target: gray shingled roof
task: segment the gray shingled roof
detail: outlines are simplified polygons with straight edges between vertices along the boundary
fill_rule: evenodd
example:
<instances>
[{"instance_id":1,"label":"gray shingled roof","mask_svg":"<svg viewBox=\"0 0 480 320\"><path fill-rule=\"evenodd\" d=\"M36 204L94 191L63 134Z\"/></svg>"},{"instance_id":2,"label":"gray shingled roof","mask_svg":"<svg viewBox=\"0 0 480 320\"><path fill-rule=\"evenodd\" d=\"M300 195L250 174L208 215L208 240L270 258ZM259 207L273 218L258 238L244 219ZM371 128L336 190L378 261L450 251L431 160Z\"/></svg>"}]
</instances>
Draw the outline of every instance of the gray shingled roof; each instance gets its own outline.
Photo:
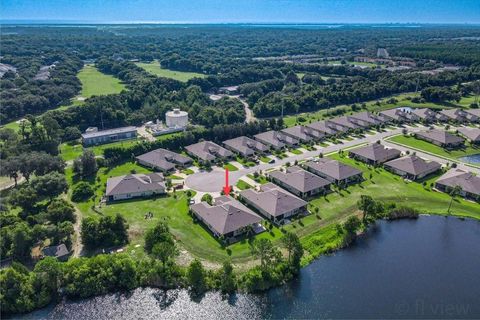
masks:
<instances>
[{"instance_id":1,"label":"gray shingled roof","mask_svg":"<svg viewBox=\"0 0 480 320\"><path fill-rule=\"evenodd\" d=\"M366 111L365 112L361 112L351 115L351 118L357 119L370 124L372 125L376 125L381 124L385 122L385 119L382 118L370 112Z\"/></svg>"},{"instance_id":2,"label":"gray shingled roof","mask_svg":"<svg viewBox=\"0 0 480 320\"><path fill-rule=\"evenodd\" d=\"M407 118L407 114L403 111L400 109L388 109L390 110L385 110L379 113L382 115L388 117L386 118L391 118L398 121Z\"/></svg>"},{"instance_id":3,"label":"gray shingled roof","mask_svg":"<svg viewBox=\"0 0 480 320\"><path fill-rule=\"evenodd\" d=\"M433 169L440 169L442 165L434 161L427 162L427 161L417 156L412 155L389 161L384 165L416 176L428 172Z\"/></svg>"},{"instance_id":4,"label":"gray shingled roof","mask_svg":"<svg viewBox=\"0 0 480 320\"><path fill-rule=\"evenodd\" d=\"M229 233L250 225L261 222L262 220L257 214L238 201L231 197L221 196L214 200L214 202L212 206L205 202L198 203L191 206L190 209L198 215L218 233L222 235Z\"/></svg>"},{"instance_id":5,"label":"gray shingled roof","mask_svg":"<svg viewBox=\"0 0 480 320\"><path fill-rule=\"evenodd\" d=\"M325 134L308 127L307 127L300 125L288 128L281 130L281 131L287 135L293 136L295 138L304 141L310 141L313 139L318 139L323 138Z\"/></svg>"},{"instance_id":6,"label":"gray shingled roof","mask_svg":"<svg viewBox=\"0 0 480 320\"><path fill-rule=\"evenodd\" d=\"M469 139L473 141L478 142L480 141L480 128L471 128L463 127L458 129L459 132Z\"/></svg>"},{"instance_id":7,"label":"gray shingled roof","mask_svg":"<svg viewBox=\"0 0 480 320\"><path fill-rule=\"evenodd\" d=\"M452 188L456 186L461 186L462 190L475 195L480 195L480 177L475 176L471 173L458 169L451 169L446 173L439 178L436 183L445 186Z\"/></svg>"},{"instance_id":8,"label":"gray shingled roof","mask_svg":"<svg viewBox=\"0 0 480 320\"><path fill-rule=\"evenodd\" d=\"M106 192L106 196L121 195L123 194L140 192L151 191L165 190L165 185L163 175L160 173L150 173L148 174L132 174L121 176L109 178L107 181Z\"/></svg>"},{"instance_id":9,"label":"gray shingled roof","mask_svg":"<svg viewBox=\"0 0 480 320\"><path fill-rule=\"evenodd\" d=\"M467 109L463 111L465 111L465 112L470 114L476 117L480 117L480 109Z\"/></svg>"},{"instance_id":10,"label":"gray shingled roof","mask_svg":"<svg viewBox=\"0 0 480 320\"><path fill-rule=\"evenodd\" d=\"M174 168L175 164L179 164L184 165L188 163L192 162L192 159L171 151L164 149L161 148L154 150L136 157L136 159L144 162L151 166L159 168L163 170L170 170Z\"/></svg>"},{"instance_id":11,"label":"gray shingled roof","mask_svg":"<svg viewBox=\"0 0 480 320\"><path fill-rule=\"evenodd\" d=\"M430 109L426 108L416 108L412 110L412 111L415 115L421 119L426 120L435 120L436 116L437 118L437 113L434 111Z\"/></svg>"},{"instance_id":12,"label":"gray shingled roof","mask_svg":"<svg viewBox=\"0 0 480 320\"><path fill-rule=\"evenodd\" d=\"M240 195L254 204L254 206L267 212L271 215L275 217L306 206L308 203L283 189L271 183L268 183L261 186L259 192L251 189L243 190Z\"/></svg>"},{"instance_id":13,"label":"gray shingled roof","mask_svg":"<svg viewBox=\"0 0 480 320\"><path fill-rule=\"evenodd\" d=\"M321 158L316 162L310 161L304 164L311 168L337 180L343 180L348 178L354 176L358 175L362 173L362 171L338 161L326 158Z\"/></svg>"},{"instance_id":14,"label":"gray shingled roof","mask_svg":"<svg viewBox=\"0 0 480 320\"><path fill-rule=\"evenodd\" d=\"M46 247L42 249L42 252L44 256L57 257L57 258L68 255L70 253L69 252L65 244L61 244L59 245Z\"/></svg>"},{"instance_id":15,"label":"gray shingled roof","mask_svg":"<svg viewBox=\"0 0 480 320\"><path fill-rule=\"evenodd\" d=\"M244 155L252 155L258 151L263 152L268 151L269 148L261 142L254 140L245 136L241 136L236 138L224 141L223 144L240 153Z\"/></svg>"},{"instance_id":16,"label":"gray shingled roof","mask_svg":"<svg viewBox=\"0 0 480 320\"><path fill-rule=\"evenodd\" d=\"M297 166L287 167L287 172L277 171L270 172L269 175L273 178L278 180L285 184L290 186L295 189L301 192L307 192L328 186L331 182L318 176L311 173Z\"/></svg>"},{"instance_id":17,"label":"gray shingled roof","mask_svg":"<svg viewBox=\"0 0 480 320\"><path fill-rule=\"evenodd\" d=\"M449 119L458 120L462 121L462 120L466 119L465 114L465 112L457 108L453 109L449 109L441 110L440 113L448 117Z\"/></svg>"},{"instance_id":18,"label":"gray shingled roof","mask_svg":"<svg viewBox=\"0 0 480 320\"><path fill-rule=\"evenodd\" d=\"M287 145L291 144L292 145L298 144L300 142L296 139L291 137L284 134L284 133L272 130L266 132L258 134L254 136L255 139L262 142L273 146L276 148L282 148Z\"/></svg>"},{"instance_id":19,"label":"gray shingled roof","mask_svg":"<svg viewBox=\"0 0 480 320\"><path fill-rule=\"evenodd\" d=\"M355 129L363 127L359 123L346 116L341 116L343 117L337 117L329 120L329 121L341 126L351 129Z\"/></svg>"},{"instance_id":20,"label":"gray shingled roof","mask_svg":"<svg viewBox=\"0 0 480 320\"><path fill-rule=\"evenodd\" d=\"M226 158L232 156L233 154L231 151L224 148L213 142L209 141L203 141L195 144L190 145L185 148L187 151L200 159L206 161L212 161L218 158Z\"/></svg>"},{"instance_id":21,"label":"gray shingled roof","mask_svg":"<svg viewBox=\"0 0 480 320\"><path fill-rule=\"evenodd\" d=\"M398 157L402 152L398 150L393 148L386 148L383 145L376 143L357 148L349 151L350 153L375 161L383 162L394 157Z\"/></svg>"},{"instance_id":22,"label":"gray shingled roof","mask_svg":"<svg viewBox=\"0 0 480 320\"><path fill-rule=\"evenodd\" d=\"M136 131L136 127L132 126L127 126L129 127L124 127L111 129L86 133L82 134L82 138L86 139L90 138L103 136L107 135L111 135L124 133Z\"/></svg>"},{"instance_id":23,"label":"gray shingled roof","mask_svg":"<svg viewBox=\"0 0 480 320\"><path fill-rule=\"evenodd\" d=\"M433 129L425 131L422 131L415 133L418 137L435 141L439 142L443 144L452 144L463 143L464 139L458 136L452 134L444 130Z\"/></svg>"},{"instance_id":24,"label":"gray shingled roof","mask_svg":"<svg viewBox=\"0 0 480 320\"><path fill-rule=\"evenodd\" d=\"M339 130L336 130L336 126L334 126L330 125L328 121L318 121L306 125L306 126L315 130L323 133L326 135L332 135L336 134ZM344 131L342 130L341 130L339 131Z\"/></svg>"}]
</instances>

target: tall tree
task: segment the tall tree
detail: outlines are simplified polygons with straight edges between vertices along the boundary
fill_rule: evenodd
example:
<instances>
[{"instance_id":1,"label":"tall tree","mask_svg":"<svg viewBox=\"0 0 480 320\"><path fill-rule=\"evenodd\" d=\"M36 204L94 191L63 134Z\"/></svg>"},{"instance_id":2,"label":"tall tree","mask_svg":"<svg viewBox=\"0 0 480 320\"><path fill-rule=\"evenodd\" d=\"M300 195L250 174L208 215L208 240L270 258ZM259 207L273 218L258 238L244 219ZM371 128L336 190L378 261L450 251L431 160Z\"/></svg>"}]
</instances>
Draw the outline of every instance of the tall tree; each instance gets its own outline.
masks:
<instances>
[{"instance_id":1,"label":"tall tree","mask_svg":"<svg viewBox=\"0 0 480 320\"><path fill-rule=\"evenodd\" d=\"M194 259L189 266L187 272L187 276L188 282L193 293L199 295L205 292L207 288L206 277L206 272L202 264L198 259Z\"/></svg>"}]
</instances>

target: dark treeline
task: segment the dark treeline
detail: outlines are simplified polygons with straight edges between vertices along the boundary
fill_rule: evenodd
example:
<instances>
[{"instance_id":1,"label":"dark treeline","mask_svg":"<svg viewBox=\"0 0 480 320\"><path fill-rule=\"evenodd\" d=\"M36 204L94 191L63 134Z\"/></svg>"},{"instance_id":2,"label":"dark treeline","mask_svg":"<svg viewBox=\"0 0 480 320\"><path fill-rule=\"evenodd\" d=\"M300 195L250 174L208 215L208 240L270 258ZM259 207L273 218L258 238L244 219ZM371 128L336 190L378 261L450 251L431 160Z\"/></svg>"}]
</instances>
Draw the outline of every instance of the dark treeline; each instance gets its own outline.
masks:
<instances>
[{"instance_id":1,"label":"dark treeline","mask_svg":"<svg viewBox=\"0 0 480 320\"><path fill-rule=\"evenodd\" d=\"M297 84L290 82L281 91L268 91L264 96L260 97L263 91L263 84L259 83L257 90L250 89L251 93L247 97L248 101L254 103L253 108L255 115L262 117L280 115L283 106L284 114L311 111L329 108L335 105L357 103L382 98L394 94L413 91L434 86L448 86L480 79L480 66L476 65L456 72L444 72L434 76L429 76L418 73L391 73L384 71L376 71L369 73L369 78L361 77L349 78L323 85Z\"/></svg>"},{"instance_id":2,"label":"dark treeline","mask_svg":"<svg viewBox=\"0 0 480 320\"><path fill-rule=\"evenodd\" d=\"M375 55L377 47L386 47L393 53L418 58L420 65L429 59L466 66L480 62L479 46L477 42L461 39L480 36L479 28L469 27L438 27L424 26L412 32L412 28L390 28L350 27L334 29L297 29L214 26L200 26L193 28L140 26L136 28L117 26L113 28L106 26L89 28L79 27L42 27L2 26L4 33L1 40L2 50L1 62L17 67L17 74L9 72L0 80L2 104L2 122L18 118L30 113L37 114L65 103L79 91L81 85L75 75L82 66L82 61L95 61L102 72L114 74L122 80L135 92L120 98L128 101L128 108L121 110L108 110L107 114L118 112L118 117L111 122L135 123L147 117L161 117L159 110L141 109L145 106L165 110L157 104L180 103L181 107L193 107L184 99L171 91L180 91L181 96L189 85L199 86L203 92L222 86L256 82L273 79L284 79L289 70L366 78L377 83L384 79L373 70L364 70L343 66L284 64L253 59L259 57L312 54L324 57L352 58L355 51L362 49L365 55ZM133 59L147 61L158 59L163 67L184 71L195 71L208 75L205 79L194 78L187 85L171 80L158 80L128 61ZM199 123L213 117L215 123L229 123L226 119L236 119L242 116L239 108L230 108L224 112L210 108L212 103L197 99L197 104L205 109L204 114L199 115ZM33 80L40 67L55 64L50 71L50 78L46 80ZM311 85L320 85L319 81L310 77L305 78ZM160 88L176 96L167 98L164 92L157 92ZM257 101L259 96L257 91L250 99ZM129 119L122 121L123 113L127 112ZM338 99L343 102L351 102L352 98ZM193 114L199 114L199 110L193 108ZM259 115L272 113L259 111ZM376 84L365 84L366 88ZM452 46L461 49L451 50ZM262 92L261 97L269 92Z\"/></svg>"}]
</instances>

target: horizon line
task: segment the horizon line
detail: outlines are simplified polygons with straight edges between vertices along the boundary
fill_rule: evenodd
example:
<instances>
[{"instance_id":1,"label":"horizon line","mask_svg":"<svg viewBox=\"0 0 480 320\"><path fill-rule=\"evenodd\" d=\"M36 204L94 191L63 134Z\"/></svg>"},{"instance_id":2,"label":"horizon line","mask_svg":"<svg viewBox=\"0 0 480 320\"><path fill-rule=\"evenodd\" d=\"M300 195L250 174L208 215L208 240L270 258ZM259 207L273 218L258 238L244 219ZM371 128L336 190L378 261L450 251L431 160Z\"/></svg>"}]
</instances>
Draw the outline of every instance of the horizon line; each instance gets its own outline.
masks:
<instances>
[{"instance_id":1,"label":"horizon line","mask_svg":"<svg viewBox=\"0 0 480 320\"><path fill-rule=\"evenodd\" d=\"M330 25L334 26L351 25L464 25L475 26L480 25L480 22L320 22L300 22L251 21L209 21L164 21L146 20L114 21L84 20L69 20L53 19L0 19L0 24L18 24L16 25L51 24L92 25L214 25L237 24L277 25L321 25L326 26Z\"/></svg>"}]
</instances>

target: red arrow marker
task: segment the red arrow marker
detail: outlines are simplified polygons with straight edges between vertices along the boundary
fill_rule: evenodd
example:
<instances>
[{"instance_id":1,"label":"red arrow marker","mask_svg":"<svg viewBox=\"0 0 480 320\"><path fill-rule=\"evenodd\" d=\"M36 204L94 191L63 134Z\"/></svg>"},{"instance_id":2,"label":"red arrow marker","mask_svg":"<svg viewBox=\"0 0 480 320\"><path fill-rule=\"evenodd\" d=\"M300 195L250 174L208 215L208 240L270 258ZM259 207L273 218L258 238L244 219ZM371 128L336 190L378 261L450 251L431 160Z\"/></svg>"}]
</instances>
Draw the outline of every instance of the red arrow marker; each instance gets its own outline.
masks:
<instances>
[{"instance_id":1,"label":"red arrow marker","mask_svg":"<svg viewBox=\"0 0 480 320\"><path fill-rule=\"evenodd\" d=\"M229 183L229 173L228 168L225 168L225 187L224 185L223 190L224 194L228 196L230 193L231 189Z\"/></svg>"}]
</instances>

